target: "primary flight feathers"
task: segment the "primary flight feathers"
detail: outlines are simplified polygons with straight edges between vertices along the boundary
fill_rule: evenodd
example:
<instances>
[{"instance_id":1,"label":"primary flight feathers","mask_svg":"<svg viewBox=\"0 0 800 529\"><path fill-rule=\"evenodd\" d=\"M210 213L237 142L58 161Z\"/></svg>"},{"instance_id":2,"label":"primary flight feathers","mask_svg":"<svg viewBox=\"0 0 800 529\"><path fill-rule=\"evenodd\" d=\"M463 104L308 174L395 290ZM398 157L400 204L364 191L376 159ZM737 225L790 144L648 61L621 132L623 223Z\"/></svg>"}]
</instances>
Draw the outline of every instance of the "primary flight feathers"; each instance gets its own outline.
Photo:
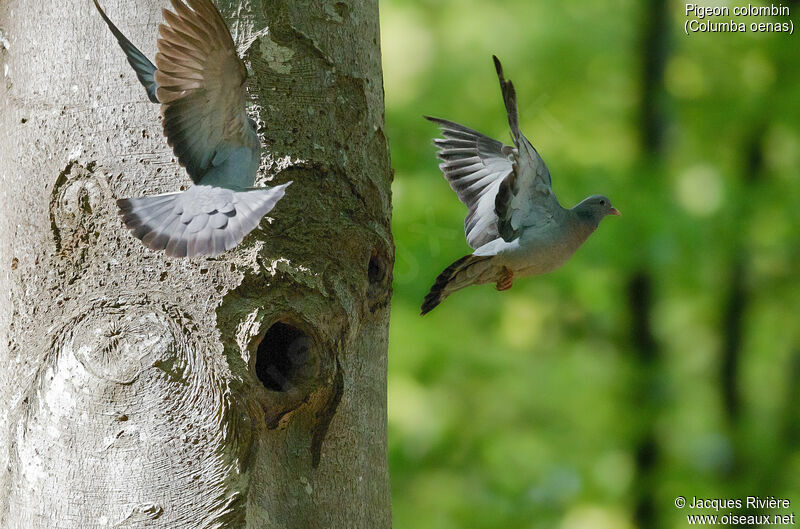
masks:
<instances>
[{"instance_id":1,"label":"primary flight feathers","mask_svg":"<svg viewBox=\"0 0 800 529\"><path fill-rule=\"evenodd\" d=\"M160 103L164 133L177 158L195 184L184 192L117 200L121 216L129 230L148 247L178 257L213 256L236 247L283 196L290 182L271 188L253 188L260 161L261 145L254 125L246 113L246 68L238 56L228 28L215 6L208 0L171 0L173 11L163 9L165 23L159 26L158 51L154 65L120 32L95 0L97 9L121 47L152 102Z\"/></svg>"},{"instance_id":2,"label":"primary flight feathers","mask_svg":"<svg viewBox=\"0 0 800 529\"><path fill-rule=\"evenodd\" d=\"M550 173L540 155L520 131L515 88L506 78L499 60L493 57L514 145L508 146L462 125L438 118L425 117L439 126L443 137L434 141L442 162L439 166L451 187L469 210L464 224L467 242L475 251L453 263L439 275L420 308L423 315L432 310L451 293L474 284L495 283L499 291L511 288L514 277L527 276L549 272L561 266L597 227L601 219L609 214L620 214L605 196L592 195L571 209L562 208L552 190Z\"/></svg>"}]
</instances>

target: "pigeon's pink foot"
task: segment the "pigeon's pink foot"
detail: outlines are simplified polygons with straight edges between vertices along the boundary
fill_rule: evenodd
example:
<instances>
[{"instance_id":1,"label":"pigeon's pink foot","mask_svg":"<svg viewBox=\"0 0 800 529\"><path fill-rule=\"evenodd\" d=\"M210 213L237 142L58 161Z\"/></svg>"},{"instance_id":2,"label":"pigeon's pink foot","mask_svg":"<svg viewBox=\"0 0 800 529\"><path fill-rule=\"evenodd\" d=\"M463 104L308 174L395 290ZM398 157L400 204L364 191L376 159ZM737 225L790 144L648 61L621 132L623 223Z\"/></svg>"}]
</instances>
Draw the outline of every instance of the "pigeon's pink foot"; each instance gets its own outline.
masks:
<instances>
[{"instance_id":1,"label":"pigeon's pink foot","mask_svg":"<svg viewBox=\"0 0 800 529\"><path fill-rule=\"evenodd\" d=\"M506 267L503 267L503 271L501 277L496 283L496 288L498 291L502 291L510 289L513 285L513 281L514 277L512 271Z\"/></svg>"}]
</instances>

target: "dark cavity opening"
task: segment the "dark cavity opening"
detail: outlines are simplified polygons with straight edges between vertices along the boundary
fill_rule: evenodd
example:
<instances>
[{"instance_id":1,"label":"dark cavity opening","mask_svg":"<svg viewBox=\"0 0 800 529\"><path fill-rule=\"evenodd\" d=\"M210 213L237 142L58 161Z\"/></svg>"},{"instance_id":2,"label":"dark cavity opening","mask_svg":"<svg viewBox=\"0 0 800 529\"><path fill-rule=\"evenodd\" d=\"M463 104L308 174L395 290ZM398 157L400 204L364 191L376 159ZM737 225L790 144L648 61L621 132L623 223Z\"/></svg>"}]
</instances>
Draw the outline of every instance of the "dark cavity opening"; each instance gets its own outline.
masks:
<instances>
[{"instance_id":1,"label":"dark cavity opening","mask_svg":"<svg viewBox=\"0 0 800 529\"><path fill-rule=\"evenodd\" d=\"M383 282L386 275L386 271L384 261L378 254L377 250L373 250L368 265L368 280L371 285L377 285Z\"/></svg>"},{"instance_id":2,"label":"dark cavity opening","mask_svg":"<svg viewBox=\"0 0 800 529\"><path fill-rule=\"evenodd\" d=\"M349 12L349 6L344 2L337 2L334 4L334 8L338 15L343 18L346 18Z\"/></svg>"},{"instance_id":3,"label":"dark cavity opening","mask_svg":"<svg viewBox=\"0 0 800 529\"><path fill-rule=\"evenodd\" d=\"M305 366L309 360L311 340L303 331L287 323L277 322L269 328L258 347L255 366L256 375L266 388L273 391L287 392L304 378Z\"/></svg>"}]
</instances>

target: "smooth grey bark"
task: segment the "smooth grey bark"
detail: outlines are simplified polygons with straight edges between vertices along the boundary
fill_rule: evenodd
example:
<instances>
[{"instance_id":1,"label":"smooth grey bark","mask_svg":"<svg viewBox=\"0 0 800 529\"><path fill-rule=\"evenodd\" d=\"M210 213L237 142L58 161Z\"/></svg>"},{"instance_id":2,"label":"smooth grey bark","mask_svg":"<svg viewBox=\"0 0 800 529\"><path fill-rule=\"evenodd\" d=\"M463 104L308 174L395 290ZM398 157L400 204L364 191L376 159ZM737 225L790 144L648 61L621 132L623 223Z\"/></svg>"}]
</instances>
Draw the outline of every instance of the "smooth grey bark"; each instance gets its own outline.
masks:
<instances>
[{"instance_id":1,"label":"smooth grey bark","mask_svg":"<svg viewBox=\"0 0 800 529\"><path fill-rule=\"evenodd\" d=\"M390 167L384 125L377 0L225 0L217 2L251 71L250 89L264 147L263 181L295 181L268 219L235 250L215 259L174 260L148 250L124 230L115 210L115 198L171 191L190 183L162 138L158 107L149 103L113 39L89 0L2 0L0 8L0 342L0 528L168 527L173 528L389 528L390 512L386 445L386 356L393 247L390 230ZM111 19L152 59L164 0L103 1Z\"/></svg>"}]
</instances>

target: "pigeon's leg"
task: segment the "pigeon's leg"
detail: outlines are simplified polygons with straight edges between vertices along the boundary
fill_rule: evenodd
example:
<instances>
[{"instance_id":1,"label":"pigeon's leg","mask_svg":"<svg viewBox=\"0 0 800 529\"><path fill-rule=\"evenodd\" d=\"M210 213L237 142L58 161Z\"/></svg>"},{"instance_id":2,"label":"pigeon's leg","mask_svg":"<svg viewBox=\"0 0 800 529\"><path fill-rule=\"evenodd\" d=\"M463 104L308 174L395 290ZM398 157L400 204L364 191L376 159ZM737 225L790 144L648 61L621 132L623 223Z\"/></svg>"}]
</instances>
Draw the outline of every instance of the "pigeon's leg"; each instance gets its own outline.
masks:
<instances>
[{"instance_id":1,"label":"pigeon's leg","mask_svg":"<svg viewBox=\"0 0 800 529\"><path fill-rule=\"evenodd\" d=\"M502 291L510 289L513 285L513 280L514 278L513 271L506 267L503 267L501 276L496 283L496 288L498 291Z\"/></svg>"}]
</instances>

